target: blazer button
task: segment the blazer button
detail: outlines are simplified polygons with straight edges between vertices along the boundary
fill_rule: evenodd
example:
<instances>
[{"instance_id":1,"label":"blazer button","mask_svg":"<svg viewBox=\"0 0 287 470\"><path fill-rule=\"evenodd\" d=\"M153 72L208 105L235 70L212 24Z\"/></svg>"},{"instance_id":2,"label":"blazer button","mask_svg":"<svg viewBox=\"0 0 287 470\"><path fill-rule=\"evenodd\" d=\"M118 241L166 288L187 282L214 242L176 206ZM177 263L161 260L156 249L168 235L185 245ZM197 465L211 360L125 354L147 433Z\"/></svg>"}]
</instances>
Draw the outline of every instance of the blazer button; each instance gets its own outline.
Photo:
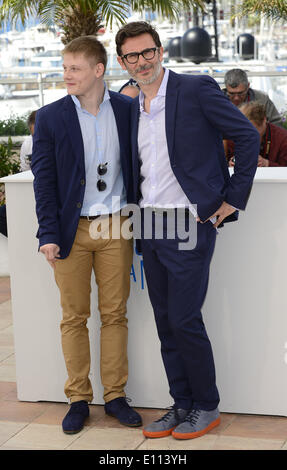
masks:
<instances>
[{"instance_id":1,"label":"blazer button","mask_svg":"<svg viewBox=\"0 0 287 470\"><path fill-rule=\"evenodd\" d=\"M83 179L81 179L80 182L81 185L85 185L85 180Z\"/></svg>"},{"instance_id":2,"label":"blazer button","mask_svg":"<svg viewBox=\"0 0 287 470\"><path fill-rule=\"evenodd\" d=\"M82 206L82 205L79 201L77 204L77 208L81 208Z\"/></svg>"}]
</instances>

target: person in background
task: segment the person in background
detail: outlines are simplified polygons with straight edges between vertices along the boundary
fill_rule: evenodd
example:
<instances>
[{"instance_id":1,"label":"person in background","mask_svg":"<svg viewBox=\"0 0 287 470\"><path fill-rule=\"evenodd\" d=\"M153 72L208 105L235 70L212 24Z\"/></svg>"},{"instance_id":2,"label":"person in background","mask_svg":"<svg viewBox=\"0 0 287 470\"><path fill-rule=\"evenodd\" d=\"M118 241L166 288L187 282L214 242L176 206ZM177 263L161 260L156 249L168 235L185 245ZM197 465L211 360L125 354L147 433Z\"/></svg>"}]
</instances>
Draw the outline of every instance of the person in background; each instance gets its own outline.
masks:
<instances>
[{"instance_id":1,"label":"person in background","mask_svg":"<svg viewBox=\"0 0 287 470\"><path fill-rule=\"evenodd\" d=\"M22 144L20 151L20 165L21 171L25 171L30 170L32 153L34 129L36 116L37 111L35 110L29 114L27 122L30 133L30 135L25 138Z\"/></svg>"},{"instance_id":2,"label":"person in background","mask_svg":"<svg viewBox=\"0 0 287 470\"><path fill-rule=\"evenodd\" d=\"M93 398L93 390L90 378L90 344L87 323L90 313L91 274L94 270L98 291L98 305L101 321L100 348L100 366L105 412L119 420L121 424L133 427L143 424L140 415L128 404L124 390L128 379L128 365L127 348L128 334L126 305L130 290L130 275L133 252L132 239L125 239L121 232L118 238L113 237L113 223L120 224L120 228L127 218L121 215L120 210L125 207L131 198L130 129L130 112L131 98L108 90L104 78L107 61L107 53L101 42L94 35L76 37L63 50L64 81L67 88L67 96L43 107L37 113L33 143L32 166L38 223L39 249L54 270L55 279L60 292L63 317L60 325L63 351L68 377L64 389L71 406L62 423L63 432L68 434L80 432L89 414L89 403ZM107 227L102 236L93 236L92 225L98 223ZM114 205L114 196L118 202Z\"/></svg>"},{"instance_id":3,"label":"person in background","mask_svg":"<svg viewBox=\"0 0 287 470\"><path fill-rule=\"evenodd\" d=\"M258 131L260 136L260 153L258 157L258 167L287 167L287 130L271 123L267 119L265 107L262 103L254 102L245 103L239 107L240 111L248 118ZM236 157L234 154L234 143L229 141L228 143L227 158L230 166L234 166L234 160Z\"/></svg>"},{"instance_id":4,"label":"person in background","mask_svg":"<svg viewBox=\"0 0 287 470\"><path fill-rule=\"evenodd\" d=\"M141 209L143 228L141 243L146 280L160 340L162 357L174 403L171 409L160 419L143 427L145 437L154 438L171 435L176 439L192 439L205 434L220 423L219 398L215 377L215 368L212 349L204 324L201 311L208 285L209 268L213 253L218 227L226 222L236 221L238 214L235 208L245 210L256 169L259 144L258 132L236 107L224 95L215 81L210 76L190 76L176 73L162 67L163 49L157 32L148 22L129 22L116 33L118 62L141 87L140 95L131 104L134 194L134 204L138 203ZM230 177L222 143L222 134L235 139L238 150L238 170ZM181 248L179 231L170 236L169 219L176 216L177 229L181 225L185 228L192 224L195 245ZM148 213L148 227L145 227L145 217ZM145 228L151 229L149 235L145 236ZM162 229L157 237L159 224Z\"/></svg>"},{"instance_id":5,"label":"person in background","mask_svg":"<svg viewBox=\"0 0 287 470\"><path fill-rule=\"evenodd\" d=\"M274 104L267 94L266 94L261 91L251 88L247 75L245 71L241 69L232 69L227 71L224 78L225 87L223 91L229 98L234 105L238 107L242 104L248 102L257 101L265 106L266 111L266 115L269 122L278 126L283 127L283 123L282 118Z\"/></svg>"},{"instance_id":6,"label":"person in background","mask_svg":"<svg viewBox=\"0 0 287 470\"><path fill-rule=\"evenodd\" d=\"M21 146L20 153L20 168L22 172L25 171L30 170L30 165L32 153L33 139L35 120L36 115L37 111L34 111L29 115L27 123L30 131L30 135L26 137ZM6 204L3 204L0 208L0 231L4 236L8 237L7 217L6 210Z\"/></svg>"}]
</instances>

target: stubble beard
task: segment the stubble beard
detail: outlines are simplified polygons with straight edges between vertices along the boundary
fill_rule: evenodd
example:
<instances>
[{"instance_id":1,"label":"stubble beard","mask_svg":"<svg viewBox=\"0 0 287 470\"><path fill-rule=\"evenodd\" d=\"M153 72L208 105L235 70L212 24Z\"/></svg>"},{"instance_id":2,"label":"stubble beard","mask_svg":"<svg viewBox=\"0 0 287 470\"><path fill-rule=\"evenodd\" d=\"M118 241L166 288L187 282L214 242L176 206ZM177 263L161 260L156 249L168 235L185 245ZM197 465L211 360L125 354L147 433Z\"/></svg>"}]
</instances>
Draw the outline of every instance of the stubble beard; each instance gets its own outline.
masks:
<instances>
[{"instance_id":1,"label":"stubble beard","mask_svg":"<svg viewBox=\"0 0 287 470\"><path fill-rule=\"evenodd\" d=\"M160 75L162 66L160 61L158 61L154 66L154 70L152 75L149 79L144 79L138 78L137 73L140 71L145 70L149 70L149 65L145 65L133 71L129 70L128 70L130 75L136 80L139 85L147 85L151 84L155 81L157 80Z\"/></svg>"}]
</instances>

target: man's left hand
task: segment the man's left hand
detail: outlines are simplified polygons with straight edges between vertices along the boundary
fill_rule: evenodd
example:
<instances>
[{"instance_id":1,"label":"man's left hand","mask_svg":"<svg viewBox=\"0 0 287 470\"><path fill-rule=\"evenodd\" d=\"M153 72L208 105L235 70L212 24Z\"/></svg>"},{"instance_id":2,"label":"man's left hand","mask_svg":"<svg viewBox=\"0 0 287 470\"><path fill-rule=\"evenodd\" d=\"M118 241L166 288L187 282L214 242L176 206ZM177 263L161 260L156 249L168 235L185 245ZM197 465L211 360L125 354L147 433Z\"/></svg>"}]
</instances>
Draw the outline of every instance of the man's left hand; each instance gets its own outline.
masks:
<instances>
[{"instance_id":1,"label":"man's left hand","mask_svg":"<svg viewBox=\"0 0 287 470\"><path fill-rule=\"evenodd\" d=\"M210 217L206 220L209 220L215 217L217 218L216 222L213 225L214 228L217 228L225 218L235 212L236 210L235 208L226 202L224 201L217 211Z\"/></svg>"}]
</instances>

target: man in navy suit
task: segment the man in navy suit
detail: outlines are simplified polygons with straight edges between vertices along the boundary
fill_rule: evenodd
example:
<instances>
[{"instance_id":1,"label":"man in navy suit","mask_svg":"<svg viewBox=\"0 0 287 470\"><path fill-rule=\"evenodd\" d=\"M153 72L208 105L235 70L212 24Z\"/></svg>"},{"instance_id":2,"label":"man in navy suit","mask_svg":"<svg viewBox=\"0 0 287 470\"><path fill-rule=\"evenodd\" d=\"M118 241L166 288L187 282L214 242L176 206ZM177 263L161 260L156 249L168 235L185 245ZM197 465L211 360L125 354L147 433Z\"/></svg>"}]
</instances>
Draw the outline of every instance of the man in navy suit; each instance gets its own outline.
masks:
<instances>
[{"instance_id":1,"label":"man in navy suit","mask_svg":"<svg viewBox=\"0 0 287 470\"><path fill-rule=\"evenodd\" d=\"M107 61L106 49L94 36L84 36L71 41L63 51L64 80L69 95L42 108L37 113L33 147L32 166L39 229L38 234L40 250L54 269L55 278L60 291L63 314L61 325L62 345L68 376L64 391L71 404L62 424L64 433L75 433L81 430L89 413L88 403L94 396L89 378L90 366L89 339L87 321L90 314L91 273L93 268L98 286L98 304L101 317L101 377L104 390L105 411L127 426L141 426L141 416L127 404L124 388L128 378L126 304L129 294L132 257L132 240L113 236L113 224L122 224L126 218L120 215L120 211L131 199L130 128L130 109L131 99L116 93L108 91L103 78ZM94 223L98 224L95 230Z\"/></svg>"},{"instance_id":2,"label":"man in navy suit","mask_svg":"<svg viewBox=\"0 0 287 470\"><path fill-rule=\"evenodd\" d=\"M141 242L145 272L150 299L154 310L156 324L161 344L161 352L174 405L163 417L144 428L144 435L151 438L171 435L178 439L188 439L201 436L220 423L220 417L218 409L219 397L215 379L215 370L212 349L202 320L201 309L207 290L209 267L215 244L217 228L225 222L237 219L239 209L245 209L256 169L259 144L258 132L226 98L214 80L207 76L179 75L162 67L163 50L157 31L146 22L134 22L126 25L118 31L116 38L118 61L138 83L141 89L139 97L132 101L132 138L134 202L138 202L142 210L143 220L151 220L152 236L144 237L148 227L144 225ZM230 178L222 142L228 135L236 142L236 163L234 175ZM181 237L177 228L183 224L186 230L191 220L197 234L195 246L182 248ZM172 219L176 221L173 237L169 229ZM158 230L158 224L162 224L161 237Z\"/></svg>"}]
</instances>

